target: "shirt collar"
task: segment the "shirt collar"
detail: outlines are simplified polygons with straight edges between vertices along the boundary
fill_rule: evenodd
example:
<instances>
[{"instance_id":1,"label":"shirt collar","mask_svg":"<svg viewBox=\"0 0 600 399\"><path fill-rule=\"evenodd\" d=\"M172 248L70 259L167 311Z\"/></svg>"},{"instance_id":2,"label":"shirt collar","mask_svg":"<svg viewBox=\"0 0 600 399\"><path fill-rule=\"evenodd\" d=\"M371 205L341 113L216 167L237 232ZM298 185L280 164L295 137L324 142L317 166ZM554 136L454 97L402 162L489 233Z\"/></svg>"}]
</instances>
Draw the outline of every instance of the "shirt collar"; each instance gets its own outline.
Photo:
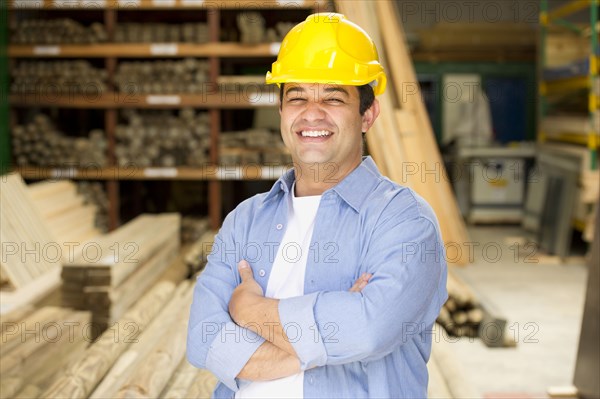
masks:
<instances>
[{"instance_id":1,"label":"shirt collar","mask_svg":"<svg viewBox=\"0 0 600 399\"><path fill-rule=\"evenodd\" d=\"M362 205L368 196L379 182L382 176L372 158L368 156L364 158L360 165L334 187L324 193L325 194L330 191L337 193L344 201L356 211L359 212ZM280 192L289 193L295 180L295 174L293 168L282 175L275 183L265 197L264 203L275 196Z\"/></svg>"}]
</instances>

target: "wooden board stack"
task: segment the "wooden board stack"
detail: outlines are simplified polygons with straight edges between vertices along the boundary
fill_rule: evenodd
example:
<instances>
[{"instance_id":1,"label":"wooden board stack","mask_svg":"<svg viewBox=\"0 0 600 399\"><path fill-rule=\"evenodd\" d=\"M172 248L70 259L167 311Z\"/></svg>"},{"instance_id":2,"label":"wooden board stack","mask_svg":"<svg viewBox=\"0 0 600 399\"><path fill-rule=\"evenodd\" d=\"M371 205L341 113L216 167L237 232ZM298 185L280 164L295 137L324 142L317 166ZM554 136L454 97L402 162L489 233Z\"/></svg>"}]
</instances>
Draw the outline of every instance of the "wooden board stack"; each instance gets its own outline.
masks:
<instances>
[{"instance_id":1,"label":"wooden board stack","mask_svg":"<svg viewBox=\"0 0 600 399\"><path fill-rule=\"evenodd\" d=\"M379 50L380 59L386 71L388 82L386 92L378 98L381 109L379 117L370 131L366 135L369 149L380 170L397 183L410 187L426 199L433 208L438 218L447 250L447 258L450 263L462 265L468 263L468 233L450 185L420 91L419 85L406 42L393 2L392 1L336 1L336 8L368 32Z\"/></svg>"},{"instance_id":2,"label":"wooden board stack","mask_svg":"<svg viewBox=\"0 0 600 399\"><path fill-rule=\"evenodd\" d=\"M51 233L63 249L63 254L68 260L71 243L78 243L77 247L73 247L73 253L77 253L87 241L102 234L95 226L97 207L92 204L85 204L85 198L77 192L77 186L74 182L65 180L61 181L49 180L28 185L27 189L35 205L39 210Z\"/></svg>"},{"instance_id":3,"label":"wooden board stack","mask_svg":"<svg viewBox=\"0 0 600 399\"><path fill-rule=\"evenodd\" d=\"M477 337L484 314L477 298L471 289L451 271L448 272L447 287L449 298L442 308L437 321L450 335L459 336Z\"/></svg>"},{"instance_id":4,"label":"wooden board stack","mask_svg":"<svg viewBox=\"0 0 600 399\"><path fill-rule=\"evenodd\" d=\"M207 258L211 251L216 233L215 231L208 230L193 244L186 254L184 259L188 269L189 275L191 276L204 268Z\"/></svg>"},{"instance_id":5,"label":"wooden board stack","mask_svg":"<svg viewBox=\"0 0 600 399\"><path fill-rule=\"evenodd\" d=\"M90 313L55 307L42 307L21 320L9 322L2 320L2 346L0 350L0 398L29 397L38 397L41 387L53 380L66 364L82 353L85 347L91 341L91 337L86 329L90 321Z\"/></svg>"},{"instance_id":6,"label":"wooden board stack","mask_svg":"<svg viewBox=\"0 0 600 399\"><path fill-rule=\"evenodd\" d=\"M118 320L125 312L158 278L177 255L180 244L180 214L161 214L159 215L142 215L111 233L89 243L75 260L64 263L62 274L63 279L62 294L63 304L77 309L87 309L92 311L92 319L98 330L103 330L110 324Z\"/></svg>"},{"instance_id":7,"label":"wooden board stack","mask_svg":"<svg viewBox=\"0 0 600 399\"><path fill-rule=\"evenodd\" d=\"M2 248L2 258L0 262L0 273L3 284L0 293L0 314L5 314L32 303L41 298L57 287L60 282L60 267L62 263L62 250L52 233L48 228L30 195L22 178L17 174L8 174L0 178L0 241Z\"/></svg>"},{"instance_id":8,"label":"wooden board stack","mask_svg":"<svg viewBox=\"0 0 600 399\"><path fill-rule=\"evenodd\" d=\"M84 398L130 397L177 398L208 398L216 383L216 379L205 370L199 370L190 365L185 358L185 345L189 312L193 290L193 283L187 280L175 287L171 282L159 282L113 327L119 329L123 333L129 324L137 327L129 336L118 335L119 331L108 330L70 365L39 397Z\"/></svg>"}]
</instances>

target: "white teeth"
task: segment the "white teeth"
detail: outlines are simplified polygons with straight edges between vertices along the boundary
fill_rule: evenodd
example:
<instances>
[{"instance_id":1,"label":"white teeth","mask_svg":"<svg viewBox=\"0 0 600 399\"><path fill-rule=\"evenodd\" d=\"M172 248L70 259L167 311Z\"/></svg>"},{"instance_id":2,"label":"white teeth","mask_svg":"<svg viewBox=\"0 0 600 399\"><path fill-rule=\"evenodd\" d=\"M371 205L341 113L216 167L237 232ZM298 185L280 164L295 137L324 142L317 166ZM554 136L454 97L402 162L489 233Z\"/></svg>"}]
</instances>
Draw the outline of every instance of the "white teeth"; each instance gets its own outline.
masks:
<instances>
[{"instance_id":1,"label":"white teeth","mask_svg":"<svg viewBox=\"0 0 600 399\"><path fill-rule=\"evenodd\" d=\"M304 137L318 137L329 136L331 133L328 131L323 130L319 131L302 131L301 134Z\"/></svg>"}]
</instances>

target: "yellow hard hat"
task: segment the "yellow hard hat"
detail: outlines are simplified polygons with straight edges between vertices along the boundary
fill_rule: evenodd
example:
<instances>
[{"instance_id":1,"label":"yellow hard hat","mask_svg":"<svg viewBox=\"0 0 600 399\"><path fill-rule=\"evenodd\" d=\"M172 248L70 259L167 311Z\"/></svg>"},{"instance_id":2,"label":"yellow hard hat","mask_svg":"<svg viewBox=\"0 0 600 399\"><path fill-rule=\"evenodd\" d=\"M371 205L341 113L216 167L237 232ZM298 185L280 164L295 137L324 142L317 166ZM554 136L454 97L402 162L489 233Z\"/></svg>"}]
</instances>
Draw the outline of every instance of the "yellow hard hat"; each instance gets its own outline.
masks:
<instances>
[{"instance_id":1,"label":"yellow hard hat","mask_svg":"<svg viewBox=\"0 0 600 399\"><path fill-rule=\"evenodd\" d=\"M371 84L376 95L383 94L386 84L386 76L383 68L379 61L377 50L373 41L362 28L346 19L345 15L333 13L319 13L308 16L306 20L293 27L282 42L277 61L272 64L272 71L266 74L266 84L297 83L322 83L357 86Z\"/></svg>"}]
</instances>

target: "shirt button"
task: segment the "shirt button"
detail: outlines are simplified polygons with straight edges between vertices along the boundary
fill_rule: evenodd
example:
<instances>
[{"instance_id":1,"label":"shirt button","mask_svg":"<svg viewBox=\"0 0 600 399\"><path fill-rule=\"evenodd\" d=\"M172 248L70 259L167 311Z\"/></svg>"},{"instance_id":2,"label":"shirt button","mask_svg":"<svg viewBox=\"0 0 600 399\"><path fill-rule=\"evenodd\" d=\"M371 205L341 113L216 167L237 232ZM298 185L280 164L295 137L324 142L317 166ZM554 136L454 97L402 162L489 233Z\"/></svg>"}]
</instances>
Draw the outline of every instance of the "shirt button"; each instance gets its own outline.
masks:
<instances>
[{"instance_id":1,"label":"shirt button","mask_svg":"<svg viewBox=\"0 0 600 399\"><path fill-rule=\"evenodd\" d=\"M264 269L260 269L259 271L259 275L260 277L264 277L266 273Z\"/></svg>"},{"instance_id":2,"label":"shirt button","mask_svg":"<svg viewBox=\"0 0 600 399\"><path fill-rule=\"evenodd\" d=\"M281 224L277 224L276 227L277 230L281 230L283 227L283 225Z\"/></svg>"},{"instance_id":3,"label":"shirt button","mask_svg":"<svg viewBox=\"0 0 600 399\"><path fill-rule=\"evenodd\" d=\"M311 384L315 383L314 382L314 380L312 376L309 378L310 385Z\"/></svg>"}]
</instances>

